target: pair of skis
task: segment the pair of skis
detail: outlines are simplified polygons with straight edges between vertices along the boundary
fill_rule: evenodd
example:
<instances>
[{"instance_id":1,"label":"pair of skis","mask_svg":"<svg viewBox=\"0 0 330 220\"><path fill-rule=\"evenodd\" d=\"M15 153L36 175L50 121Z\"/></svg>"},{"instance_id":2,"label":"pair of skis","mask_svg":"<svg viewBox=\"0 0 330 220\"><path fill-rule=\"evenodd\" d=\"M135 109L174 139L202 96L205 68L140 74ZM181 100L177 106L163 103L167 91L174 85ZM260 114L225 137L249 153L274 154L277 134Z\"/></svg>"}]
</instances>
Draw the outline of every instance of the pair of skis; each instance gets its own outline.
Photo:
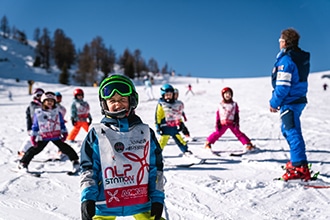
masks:
<instances>
[{"instance_id":1,"label":"pair of skis","mask_svg":"<svg viewBox=\"0 0 330 220\"><path fill-rule=\"evenodd\" d=\"M229 152L229 156L236 157L241 157L248 154L254 154L260 152L260 149L258 148L256 148L252 150L246 150L231 152ZM223 153L223 151L215 151L211 150L211 152L212 154L217 156L221 156L221 153Z\"/></svg>"},{"instance_id":2,"label":"pair of skis","mask_svg":"<svg viewBox=\"0 0 330 220\"><path fill-rule=\"evenodd\" d=\"M28 175L39 178L40 177L41 177L43 173L46 173L42 171L33 171L23 170L16 168L15 168L10 169L14 172L19 173L24 175ZM74 170L72 171L67 171L66 174L70 176L75 176L79 174L79 170Z\"/></svg>"},{"instance_id":3,"label":"pair of skis","mask_svg":"<svg viewBox=\"0 0 330 220\"><path fill-rule=\"evenodd\" d=\"M199 161L188 163L190 162L186 163L165 163L166 166L169 167L186 168L188 168L192 166L197 165L205 164L206 160L207 159L200 159Z\"/></svg>"},{"instance_id":4,"label":"pair of skis","mask_svg":"<svg viewBox=\"0 0 330 220\"><path fill-rule=\"evenodd\" d=\"M165 163L166 166L171 167L176 167L187 168L192 166L204 164L206 163L206 159L196 157L192 155L191 158L192 161L190 162L187 156L184 160L188 162L170 163ZM249 150L233 152L230 153L229 156L238 157L240 157L247 154L250 154L259 152L259 148L255 148L254 150ZM211 153L216 156L220 157L222 152L220 151L216 151L210 150Z\"/></svg>"},{"instance_id":5,"label":"pair of skis","mask_svg":"<svg viewBox=\"0 0 330 220\"><path fill-rule=\"evenodd\" d=\"M302 180L298 179L290 180L286 181L281 178L276 178L273 180L278 181L284 181L288 183L296 183L303 186L305 188L325 189L329 189L330 188L330 184L327 182L321 180L316 177L320 174L318 173L317 173L312 176L311 180L307 181Z\"/></svg>"}]
</instances>

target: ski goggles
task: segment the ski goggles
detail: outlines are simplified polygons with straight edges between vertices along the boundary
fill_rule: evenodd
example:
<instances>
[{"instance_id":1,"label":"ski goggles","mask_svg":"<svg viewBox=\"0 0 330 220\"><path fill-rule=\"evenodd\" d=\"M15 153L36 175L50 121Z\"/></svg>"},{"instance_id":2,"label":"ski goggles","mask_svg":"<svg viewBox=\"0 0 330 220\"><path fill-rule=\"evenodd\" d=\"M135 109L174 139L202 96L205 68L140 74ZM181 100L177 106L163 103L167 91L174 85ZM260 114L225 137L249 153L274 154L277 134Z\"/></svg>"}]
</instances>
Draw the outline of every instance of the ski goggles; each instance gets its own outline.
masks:
<instances>
[{"instance_id":1,"label":"ski goggles","mask_svg":"<svg viewBox=\"0 0 330 220\"><path fill-rule=\"evenodd\" d=\"M103 99L108 99L110 98L116 93L124 97L126 96L130 96L131 95L133 90L131 85L130 84L123 81L111 81L107 83L100 89L100 94Z\"/></svg>"}]
</instances>

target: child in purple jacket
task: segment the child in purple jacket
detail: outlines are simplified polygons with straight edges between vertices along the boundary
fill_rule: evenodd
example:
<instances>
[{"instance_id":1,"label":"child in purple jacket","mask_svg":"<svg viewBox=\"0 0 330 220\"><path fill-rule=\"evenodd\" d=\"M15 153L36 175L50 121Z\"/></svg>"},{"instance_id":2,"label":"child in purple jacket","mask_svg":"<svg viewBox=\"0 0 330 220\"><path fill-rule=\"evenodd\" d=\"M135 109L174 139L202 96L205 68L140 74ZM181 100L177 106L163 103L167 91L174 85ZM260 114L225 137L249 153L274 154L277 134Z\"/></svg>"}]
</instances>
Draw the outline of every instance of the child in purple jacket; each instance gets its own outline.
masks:
<instances>
[{"instance_id":1,"label":"child in purple jacket","mask_svg":"<svg viewBox=\"0 0 330 220\"><path fill-rule=\"evenodd\" d=\"M240 131L239 124L239 111L238 104L232 99L233 95L233 90L228 87L224 87L221 92L223 100L222 100L216 113L216 131L209 135L205 144L205 149L211 149L211 144L214 144L229 128L241 143L245 146L246 150L254 150L255 146L251 142L251 141L244 133Z\"/></svg>"}]
</instances>

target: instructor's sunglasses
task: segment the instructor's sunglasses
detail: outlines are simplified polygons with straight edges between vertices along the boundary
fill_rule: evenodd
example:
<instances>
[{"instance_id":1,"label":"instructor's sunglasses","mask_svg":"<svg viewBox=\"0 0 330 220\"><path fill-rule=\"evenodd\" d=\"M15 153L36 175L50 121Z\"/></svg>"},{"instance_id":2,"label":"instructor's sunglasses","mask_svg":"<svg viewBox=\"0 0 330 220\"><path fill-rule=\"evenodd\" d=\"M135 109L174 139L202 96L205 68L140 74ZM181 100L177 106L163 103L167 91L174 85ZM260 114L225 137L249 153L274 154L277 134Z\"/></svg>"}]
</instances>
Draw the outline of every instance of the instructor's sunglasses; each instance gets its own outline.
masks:
<instances>
[{"instance_id":1,"label":"instructor's sunglasses","mask_svg":"<svg viewBox=\"0 0 330 220\"><path fill-rule=\"evenodd\" d=\"M132 93L132 89L131 85L125 82L121 81L112 81L110 82L109 82L102 87L100 91L101 97L104 99L108 99L110 98L116 93L124 97L126 96L130 96Z\"/></svg>"}]
</instances>

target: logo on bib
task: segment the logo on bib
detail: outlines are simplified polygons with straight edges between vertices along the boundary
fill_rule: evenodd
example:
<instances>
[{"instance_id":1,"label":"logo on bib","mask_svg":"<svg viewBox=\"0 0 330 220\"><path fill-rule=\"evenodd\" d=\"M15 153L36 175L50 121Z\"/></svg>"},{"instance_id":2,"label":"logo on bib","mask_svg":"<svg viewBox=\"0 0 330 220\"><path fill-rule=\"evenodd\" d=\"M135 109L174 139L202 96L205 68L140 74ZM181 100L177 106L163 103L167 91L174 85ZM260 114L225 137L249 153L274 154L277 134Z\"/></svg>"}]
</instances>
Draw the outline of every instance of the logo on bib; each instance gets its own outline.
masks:
<instances>
[{"instance_id":1,"label":"logo on bib","mask_svg":"<svg viewBox=\"0 0 330 220\"><path fill-rule=\"evenodd\" d=\"M123 143L121 142L117 142L116 144L115 142L114 148L116 152L121 153L124 151L125 147Z\"/></svg>"}]
</instances>

